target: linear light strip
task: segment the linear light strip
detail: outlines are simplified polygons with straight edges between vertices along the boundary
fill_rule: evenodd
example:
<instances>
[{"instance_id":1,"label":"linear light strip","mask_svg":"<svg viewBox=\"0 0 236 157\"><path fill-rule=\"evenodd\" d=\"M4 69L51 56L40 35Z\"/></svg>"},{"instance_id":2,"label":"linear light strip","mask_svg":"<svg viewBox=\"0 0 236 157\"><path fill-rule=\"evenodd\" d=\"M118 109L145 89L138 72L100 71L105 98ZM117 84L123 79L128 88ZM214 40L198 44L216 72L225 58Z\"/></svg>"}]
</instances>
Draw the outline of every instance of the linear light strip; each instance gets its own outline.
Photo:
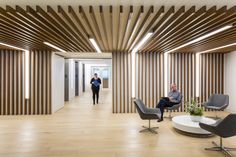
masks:
<instances>
[{"instance_id":1,"label":"linear light strip","mask_svg":"<svg viewBox=\"0 0 236 157\"><path fill-rule=\"evenodd\" d=\"M66 51L48 42L43 42L44 44L53 48L61 52L66 52Z\"/></svg>"},{"instance_id":2,"label":"linear light strip","mask_svg":"<svg viewBox=\"0 0 236 157\"><path fill-rule=\"evenodd\" d=\"M189 42L182 45L171 50L166 52L166 53L170 53L182 48L197 42L204 39L214 35L221 32L226 30L234 26L230 25L226 25L228 26L225 26L221 28L207 34L200 37Z\"/></svg>"},{"instance_id":3,"label":"linear light strip","mask_svg":"<svg viewBox=\"0 0 236 157\"><path fill-rule=\"evenodd\" d=\"M200 78L200 67L199 69L200 63L200 53L197 53L196 56L196 97L199 97L200 93L199 92Z\"/></svg>"},{"instance_id":4,"label":"linear light strip","mask_svg":"<svg viewBox=\"0 0 236 157\"><path fill-rule=\"evenodd\" d=\"M134 53L138 52L139 48L153 35L153 32L150 32L145 35L145 36L138 44L132 51L132 53Z\"/></svg>"},{"instance_id":5,"label":"linear light strip","mask_svg":"<svg viewBox=\"0 0 236 157\"><path fill-rule=\"evenodd\" d=\"M24 49L14 46L4 43L0 42L0 46L1 45L15 49L22 50L22 51L26 51L28 50Z\"/></svg>"},{"instance_id":6,"label":"linear light strip","mask_svg":"<svg viewBox=\"0 0 236 157\"><path fill-rule=\"evenodd\" d=\"M25 98L28 99L29 99L30 95L29 97L29 81L30 83L29 78L29 63L30 65L29 58L29 51L24 51L25 62L24 66L25 64Z\"/></svg>"},{"instance_id":7,"label":"linear light strip","mask_svg":"<svg viewBox=\"0 0 236 157\"><path fill-rule=\"evenodd\" d=\"M164 95L167 96L168 96L168 53L164 53Z\"/></svg>"},{"instance_id":8,"label":"linear light strip","mask_svg":"<svg viewBox=\"0 0 236 157\"><path fill-rule=\"evenodd\" d=\"M231 43L233 44L227 44L229 45L222 46L215 48L204 51L198 52L201 54L202 53L206 53L217 50L229 47L234 46L236 46L236 43Z\"/></svg>"},{"instance_id":9,"label":"linear light strip","mask_svg":"<svg viewBox=\"0 0 236 157\"><path fill-rule=\"evenodd\" d=\"M135 75L136 73L136 54L141 46L152 36L153 32L150 32L145 35L145 36L132 51L131 54L131 60L132 60L131 64L131 68L132 74L131 72L132 86L131 84L132 88L131 93L132 98L135 98L136 92L135 93L136 89L135 87L136 83Z\"/></svg>"},{"instance_id":10,"label":"linear light strip","mask_svg":"<svg viewBox=\"0 0 236 157\"><path fill-rule=\"evenodd\" d=\"M98 53L102 53L98 45L95 40L96 39L90 38L89 39L90 41Z\"/></svg>"},{"instance_id":11,"label":"linear light strip","mask_svg":"<svg viewBox=\"0 0 236 157\"><path fill-rule=\"evenodd\" d=\"M136 66L136 53L132 53L131 56L131 61L132 59L131 64L131 68L132 74L131 72L132 77L131 75L132 82L132 86L131 84L132 88L132 91L131 92L132 98L135 98L136 93L135 95L136 92L134 91L136 90L135 86L136 82L135 75L136 71L135 73L136 69L135 66L136 68L135 64Z\"/></svg>"}]
</instances>

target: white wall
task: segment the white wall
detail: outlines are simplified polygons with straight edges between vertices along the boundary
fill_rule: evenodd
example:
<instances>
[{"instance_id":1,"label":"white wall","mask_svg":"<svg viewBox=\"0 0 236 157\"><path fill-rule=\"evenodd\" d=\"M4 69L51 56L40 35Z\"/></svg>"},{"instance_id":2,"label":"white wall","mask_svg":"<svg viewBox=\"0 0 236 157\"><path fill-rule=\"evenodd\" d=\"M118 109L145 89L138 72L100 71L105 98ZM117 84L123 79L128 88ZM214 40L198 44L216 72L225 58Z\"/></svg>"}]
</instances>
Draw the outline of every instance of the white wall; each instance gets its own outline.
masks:
<instances>
[{"instance_id":1,"label":"white wall","mask_svg":"<svg viewBox=\"0 0 236 157\"><path fill-rule=\"evenodd\" d=\"M68 70L70 71L68 71L69 87L68 86L69 90L69 100L73 99L75 96L75 61L72 59L67 59L66 61L68 65Z\"/></svg>"},{"instance_id":2,"label":"white wall","mask_svg":"<svg viewBox=\"0 0 236 157\"><path fill-rule=\"evenodd\" d=\"M82 62L79 61L78 64L79 62L79 94L80 96L83 92L83 88L82 90L83 86L82 82L83 83L82 81L83 79L82 72L83 74L82 69Z\"/></svg>"},{"instance_id":3,"label":"white wall","mask_svg":"<svg viewBox=\"0 0 236 157\"><path fill-rule=\"evenodd\" d=\"M53 113L60 109L64 106L64 58L59 56L54 53L53 52L52 59L52 64L51 68L52 72L52 78L51 76L52 82L52 88L51 92L52 98L51 97L52 105L52 111Z\"/></svg>"},{"instance_id":4,"label":"white wall","mask_svg":"<svg viewBox=\"0 0 236 157\"><path fill-rule=\"evenodd\" d=\"M236 79L236 51L234 52L232 52L225 55L225 88L225 94L228 94L229 96L229 105L227 109L229 112L236 113Z\"/></svg>"}]
</instances>

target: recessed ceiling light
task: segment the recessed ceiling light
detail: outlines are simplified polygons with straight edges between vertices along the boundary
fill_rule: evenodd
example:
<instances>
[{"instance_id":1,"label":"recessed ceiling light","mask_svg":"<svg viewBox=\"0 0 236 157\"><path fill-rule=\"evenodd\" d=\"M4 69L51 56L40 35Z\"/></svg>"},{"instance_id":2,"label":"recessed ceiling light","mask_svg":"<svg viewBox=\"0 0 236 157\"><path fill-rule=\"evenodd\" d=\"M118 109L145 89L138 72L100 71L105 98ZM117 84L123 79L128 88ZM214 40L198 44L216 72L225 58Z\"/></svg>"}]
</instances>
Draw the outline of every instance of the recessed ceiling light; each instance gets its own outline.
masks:
<instances>
[{"instance_id":1,"label":"recessed ceiling light","mask_svg":"<svg viewBox=\"0 0 236 157\"><path fill-rule=\"evenodd\" d=\"M132 53L136 53L143 44L152 36L153 32L150 32L145 35L145 36L138 44L132 51Z\"/></svg>"},{"instance_id":2,"label":"recessed ceiling light","mask_svg":"<svg viewBox=\"0 0 236 157\"><path fill-rule=\"evenodd\" d=\"M231 43L233 44L230 44L223 46L218 47L211 49L200 52L198 53L202 54L200 53L205 53L217 50L229 47L234 46L236 46L236 43Z\"/></svg>"},{"instance_id":3,"label":"recessed ceiling light","mask_svg":"<svg viewBox=\"0 0 236 157\"><path fill-rule=\"evenodd\" d=\"M0 46L1 45L15 49L22 50L22 51L26 51L28 50L24 49L14 46L4 43L0 42Z\"/></svg>"},{"instance_id":4,"label":"recessed ceiling light","mask_svg":"<svg viewBox=\"0 0 236 157\"><path fill-rule=\"evenodd\" d=\"M89 39L90 41L98 53L102 53L98 45L95 40L96 39L90 38Z\"/></svg>"},{"instance_id":5,"label":"recessed ceiling light","mask_svg":"<svg viewBox=\"0 0 236 157\"><path fill-rule=\"evenodd\" d=\"M67 52L62 49L52 44L47 42L43 42L44 44L49 46L61 52Z\"/></svg>"}]
</instances>

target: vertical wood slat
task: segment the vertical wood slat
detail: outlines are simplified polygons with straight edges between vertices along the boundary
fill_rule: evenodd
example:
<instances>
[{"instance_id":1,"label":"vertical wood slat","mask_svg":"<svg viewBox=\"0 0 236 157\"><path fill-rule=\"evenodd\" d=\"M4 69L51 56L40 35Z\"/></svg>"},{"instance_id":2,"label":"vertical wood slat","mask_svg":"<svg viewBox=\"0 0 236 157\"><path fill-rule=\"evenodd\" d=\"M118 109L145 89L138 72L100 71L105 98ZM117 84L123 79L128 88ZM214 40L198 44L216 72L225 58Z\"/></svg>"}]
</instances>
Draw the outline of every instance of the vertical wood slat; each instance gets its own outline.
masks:
<instances>
[{"instance_id":1,"label":"vertical wood slat","mask_svg":"<svg viewBox=\"0 0 236 157\"><path fill-rule=\"evenodd\" d=\"M170 66L173 68L170 68L169 72L170 78L170 83L176 83L178 88L183 96L183 101L189 101L193 98L195 98L195 77L196 73L195 58L195 54L193 53L171 53L173 54L169 54L170 60ZM185 111L185 103L182 103L182 105L179 110L180 111L182 112Z\"/></svg>"},{"instance_id":2,"label":"vertical wood slat","mask_svg":"<svg viewBox=\"0 0 236 157\"><path fill-rule=\"evenodd\" d=\"M136 62L137 66L136 73L137 78L136 79L136 97L142 99L145 104L149 107L155 107L157 103L164 94L164 56L162 53L154 52L141 52L137 54L137 58ZM132 64L129 57L125 52L124 54L118 53L113 53L113 113L127 113L129 109L131 113L136 111L131 101L131 81L131 71L127 73L125 69L130 69ZM190 101L191 99L196 97L196 54L192 53L174 53L169 55L169 66L170 64L169 73L169 83L177 83L185 101ZM200 63L199 68L200 72L199 99L200 103L205 102L209 98L210 94L217 93L223 93L224 85L223 81L224 81L223 71L224 67L224 54L217 53L215 54L200 54ZM185 111L185 107L184 102L179 111ZM129 90L130 95L126 97L123 94ZM129 100L127 105L126 103L126 98ZM119 78L128 78L123 80ZM125 60L128 59L128 62Z\"/></svg>"},{"instance_id":3,"label":"vertical wood slat","mask_svg":"<svg viewBox=\"0 0 236 157\"><path fill-rule=\"evenodd\" d=\"M23 53L22 51L8 50L0 50L0 115L11 115L22 114L22 112L19 112L22 106L24 105L23 82Z\"/></svg>"},{"instance_id":4,"label":"vertical wood slat","mask_svg":"<svg viewBox=\"0 0 236 157\"><path fill-rule=\"evenodd\" d=\"M200 95L201 97L200 99L200 103L207 101L210 95L213 94L223 94L224 92L224 54L222 53L211 53L207 54L201 54L200 57L200 64L201 73L200 86L201 91Z\"/></svg>"},{"instance_id":5,"label":"vertical wood slat","mask_svg":"<svg viewBox=\"0 0 236 157\"><path fill-rule=\"evenodd\" d=\"M25 92L24 85L25 87L24 76L25 78L24 71L25 66L24 63L24 54L22 51L4 50L0 50L0 115L21 115L44 114L51 114L51 52L37 51L30 52L30 99L25 101L24 90Z\"/></svg>"},{"instance_id":6,"label":"vertical wood slat","mask_svg":"<svg viewBox=\"0 0 236 157\"><path fill-rule=\"evenodd\" d=\"M163 95L164 93L164 81L163 70L164 66L161 64L165 63L163 61L163 56L165 56L161 53L155 52L141 52L139 53L138 54L138 64L137 62L138 67L137 72L139 73L138 78L138 90L137 95L147 106L152 108L156 107L157 102L158 102Z\"/></svg>"},{"instance_id":7,"label":"vertical wood slat","mask_svg":"<svg viewBox=\"0 0 236 157\"><path fill-rule=\"evenodd\" d=\"M29 104L31 105L30 108L30 114L51 114L51 52L45 51L31 51L30 54L30 68L31 66L30 75L30 88L31 86Z\"/></svg>"},{"instance_id":8,"label":"vertical wood slat","mask_svg":"<svg viewBox=\"0 0 236 157\"><path fill-rule=\"evenodd\" d=\"M131 98L131 63L131 55L130 53L122 52L115 52L113 53L112 54L112 71L113 77L112 75L113 81L112 85L113 83L112 102L113 102L112 107L112 112L115 113L129 113L134 112L134 108L133 105Z\"/></svg>"}]
</instances>

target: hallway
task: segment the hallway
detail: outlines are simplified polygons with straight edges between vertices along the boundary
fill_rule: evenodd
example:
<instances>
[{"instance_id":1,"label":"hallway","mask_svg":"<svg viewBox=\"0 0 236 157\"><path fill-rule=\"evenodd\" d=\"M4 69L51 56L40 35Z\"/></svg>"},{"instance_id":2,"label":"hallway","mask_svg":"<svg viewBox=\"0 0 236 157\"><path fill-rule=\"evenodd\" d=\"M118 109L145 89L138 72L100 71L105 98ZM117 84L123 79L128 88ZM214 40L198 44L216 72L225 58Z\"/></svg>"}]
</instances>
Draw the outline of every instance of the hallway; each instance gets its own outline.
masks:
<instances>
[{"instance_id":1,"label":"hallway","mask_svg":"<svg viewBox=\"0 0 236 157\"><path fill-rule=\"evenodd\" d=\"M221 153L204 151L204 147L208 147L211 146L211 140L217 140L216 136L204 139L191 137L180 134L171 128L171 122L167 119L162 123L158 124L156 121L152 121L152 125L160 126L159 135L145 134L138 133L142 125L147 125L147 121L142 121L138 116L138 114L112 114L111 103L112 94L110 90L101 91L100 103L94 106L92 105L91 92L87 92L71 101L65 104L64 108L52 115L42 116L4 116L0 117L0 157L37 157L41 156L48 157L86 157L90 156L95 157L103 157L107 156L112 157L141 157L145 156L152 157L173 156L186 157L190 154L194 157L212 156L219 157L223 156ZM225 140L225 145L236 146L235 142L236 138L230 138Z\"/></svg>"}]
</instances>

